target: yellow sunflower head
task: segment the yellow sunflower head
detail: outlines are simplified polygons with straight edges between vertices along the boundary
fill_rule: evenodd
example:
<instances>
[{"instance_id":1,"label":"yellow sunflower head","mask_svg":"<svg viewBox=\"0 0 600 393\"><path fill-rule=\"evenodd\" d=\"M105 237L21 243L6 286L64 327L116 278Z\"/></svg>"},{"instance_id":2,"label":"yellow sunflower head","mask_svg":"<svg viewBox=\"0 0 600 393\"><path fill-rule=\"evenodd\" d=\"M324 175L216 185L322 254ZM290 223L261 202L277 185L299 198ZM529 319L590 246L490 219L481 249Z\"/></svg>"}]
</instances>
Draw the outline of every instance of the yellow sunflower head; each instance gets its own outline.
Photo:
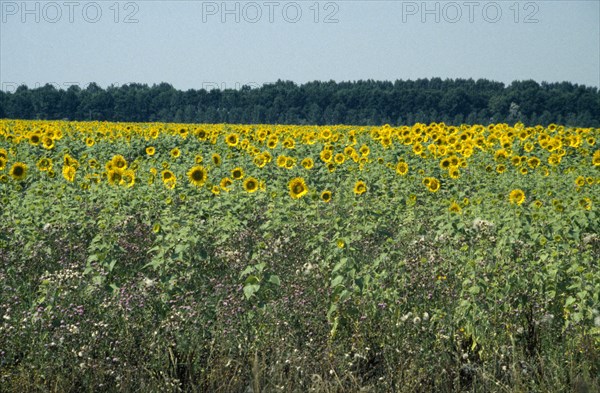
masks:
<instances>
[{"instance_id":1,"label":"yellow sunflower head","mask_svg":"<svg viewBox=\"0 0 600 393\"><path fill-rule=\"evenodd\" d=\"M28 167L25 163L19 162L17 162L12 165L9 174L14 180L21 180L25 179L27 175Z\"/></svg>"},{"instance_id":2,"label":"yellow sunflower head","mask_svg":"<svg viewBox=\"0 0 600 393\"><path fill-rule=\"evenodd\" d=\"M308 157L306 158L304 158L301 162L302 167L303 167L308 170L312 169L314 166L314 162L312 158Z\"/></svg>"},{"instance_id":3,"label":"yellow sunflower head","mask_svg":"<svg viewBox=\"0 0 600 393\"><path fill-rule=\"evenodd\" d=\"M448 210L453 213L460 214L461 214L462 210L462 209L459 204L454 201L450 204L450 205Z\"/></svg>"},{"instance_id":4,"label":"yellow sunflower head","mask_svg":"<svg viewBox=\"0 0 600 393\"><path fill-rule=\"evenodd\" d=\"M396 173L403 176L407 174L409 169L408 164L404 162L399 162L396 166Z\"/></svg>"},{"instance_id":5,"label":"yellow sunflower head","mask_svg":"<svg viewBox=\"0 0 600 393\"><path fill-rule=\"evenodd\" d=\"M75 177L76 173L76 168L72 166L64 165L62 171L63 176L67 181L72 182L74 182Z\"/></svg>"},{"instance_id":6,"label":"yellow sunflower head","mask_svg":"<svg viewBox=\"0 0 600 393\"><path fill-rule=\"evenodd\" d=\"M358 180L355 184L353 190L354 194L356 195L360 195L364 194L367 190L367 186L365 182L361 180Z\"/></svg>"},{"instance_id":7,"label":"yellow sunflower head","mask_svg":"<svg viewBox=\"0 0 600 393\"><path fill-rule=\"evenodd\" d=\"M196 165L190 169L187 173L188 179L191 184L197 187L202 187L207 180L207 171L204 167L200 165Z\"/></svg>"},{"instance_id":8,"label":"yellow sunflower head","mask_svg":"<svg viewBox=\"0 0 600 393\"><path fill-rule=\"evenodd\" d=\"M115 155L112 159L111 161L112 167L122 171L123 170L127 169L128 164L127 163L126 159L121 155Z\"/></svg>"},{"instance_id":9,"label":"yellow sunflower head","mask_svg":"<svg viewBox=\"0 0 600 393\"><path fill-rule=\"evenodd\" d=\"M239 135L236 133L231 133L227 135L226 134L225 140L227 145L231 147L237 146L239 142Z\"/></svg>"},{"instance_id":10,"label":"yellow sunflower head","mask_svg":"<svg viewBox=\"0 0 600 393\"><path fill-rule=\"evenodd\" d=\"M290 196L294 199L299 199L301 198L308 193L308 188L306 184L304 179L300 177L299 177L292 179L288 184Z\"/></svg>"},{"instance_id":11,"label":"yellow sunflower head","mask_svg":"<svg viewBox=\"0 0 600 393\"><path fill-rule=\"evenodd\" d=\"M509 200L511 204L521 205L525 200L526 199L524 191L520 189L515 189L510 192L509 196Z\"/></svg>"},{"instance_id":12,"label":"yellow sunflower head","mask_svg":"<svg viewBox=\"0 0 600 393\"><path fill-rule=\"evenodd\" d=\"M216 166L220 166L222 162L222 160L220 154L216 153L214 153L211 158L214 165Z\"/></svg>"},{"instance_id":13,"label":"yellow sunflower head","mask_svg":"<svg viewBox=\"0 0 600 393\"><path fill-rule=\"evenodd\" d=\"M332 197L332 192L328 190L326 190L322 192L320 197L323 202L328 203L331 201Z\"/></svg>"},{"instance_id":14,"label":"yellow sunflower head","mask_svg":"<svg viewBox=\"0 0 600 393\"><path fill-rule=\"evenodd\" d=\"M240 167L235 167L231 172L232 176L234 180L241 180L244 176L244 172L242 168Z\"/></svg>"},{"instance_id":15,"label":"yellow sunflower head","mask_svg":"<svg viewBox=\"0 0 600 393\"><path fill-rule=\"evenodd\" d=\"M253 193L257 191L259 187L259 183L257 179L253 177L249 176L244 180L243 185L244 190L248 192L249 193Z\"/></svg>"},{"instance_id":16,"label":"yellow sunflower head","mask_svg":"<svg viewBox=\"0 0 600 393\"><path fill-rule=\"evenodd\" d=\"M233 183L233 182L230 178L226 177L220 181L220 187L225 191L230 191L230 188L229 188Z\"/></svg>"}]
</instances>

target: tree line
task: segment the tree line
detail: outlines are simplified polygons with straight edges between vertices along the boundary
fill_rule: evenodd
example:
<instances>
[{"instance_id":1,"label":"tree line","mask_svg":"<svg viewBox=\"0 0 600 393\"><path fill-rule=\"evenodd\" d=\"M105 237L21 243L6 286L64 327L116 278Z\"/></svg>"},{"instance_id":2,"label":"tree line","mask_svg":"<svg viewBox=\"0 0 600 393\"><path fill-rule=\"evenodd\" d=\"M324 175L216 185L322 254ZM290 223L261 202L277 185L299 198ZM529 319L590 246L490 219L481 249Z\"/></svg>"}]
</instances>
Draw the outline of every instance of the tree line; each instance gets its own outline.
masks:
<instances>
[{"instance_id":1,"label":"tree line","mask_svg":"<svg viewBox=\"0 0 600 393\"><path fill-rule=\"evenodd\" d=\"M509 84L487 80L433 78L429 79L386 81L321 82L317 81L301 84L282 80L259 87L244 86L239 89L205 89L181 91L166 83L151 85L134 83L121 86L110 86L104 89L93 82L84 88L74 85L66 89L58 89L50 84L32 89L23 85L11 92L0 92L0 118L62 120L88 120L142 122L284 124L306 124L399 125L442 121L453 125L466 124L513 123L520 121L527 125L547 125L552 123L583 127L600 127L600 93L598 88L565 82L557 83L538 83L534 81L516 81Z\"/></svg>"}]
</instances>

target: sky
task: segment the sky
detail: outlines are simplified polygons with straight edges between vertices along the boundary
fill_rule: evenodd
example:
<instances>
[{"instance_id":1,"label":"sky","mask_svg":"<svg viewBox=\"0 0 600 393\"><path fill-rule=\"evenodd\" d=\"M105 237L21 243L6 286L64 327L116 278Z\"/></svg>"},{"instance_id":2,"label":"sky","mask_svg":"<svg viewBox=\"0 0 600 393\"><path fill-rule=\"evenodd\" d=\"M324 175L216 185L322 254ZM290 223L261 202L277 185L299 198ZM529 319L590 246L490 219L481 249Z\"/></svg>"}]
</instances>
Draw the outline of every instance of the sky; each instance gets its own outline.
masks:
<instances>
[{"instance_id":1,"label":"sky","mask_svg":"<svg viewBox=\"0 0 600 393\"><path fill-rule=\"evenodd\" d=\"M166 82L179 89L238 88L243 85L258 86L281 79L302 83L313 81L387 80L429 78L484 78L509 84L515 80L558 82L566 81L600 88L600 0L484 1L316 1L259 0L255 1L21 1L0 1L0 89L13 92L19 84L26 84L32 88L50 83L60 89L76 84L83 88L93 81L103 87L134 82L152 84Z\"/></svg>"}]
</instances>

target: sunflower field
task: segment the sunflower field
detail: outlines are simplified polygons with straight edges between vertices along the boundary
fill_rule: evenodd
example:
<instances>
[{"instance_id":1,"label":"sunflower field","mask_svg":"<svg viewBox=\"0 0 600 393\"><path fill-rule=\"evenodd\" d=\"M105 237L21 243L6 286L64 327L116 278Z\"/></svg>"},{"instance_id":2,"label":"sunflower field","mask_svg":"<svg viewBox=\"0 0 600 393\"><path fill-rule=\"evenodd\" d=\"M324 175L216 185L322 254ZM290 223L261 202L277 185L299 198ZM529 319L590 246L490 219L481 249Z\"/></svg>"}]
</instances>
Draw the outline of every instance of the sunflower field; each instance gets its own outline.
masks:
<instances>
[{"instance_id":1,"label":"sunflower field","mask_svg":"<svg viewBox=\"0 0 600 393\"><path fill-rule=\"evenodd\" d=\"M475 391L530 392L599 391L600 376L600 129L499 124L450 126L440 123L396 127L167 124L0 120L0 390L8 392L312 392L446 392Z\"/></svg>"}]
</instances>

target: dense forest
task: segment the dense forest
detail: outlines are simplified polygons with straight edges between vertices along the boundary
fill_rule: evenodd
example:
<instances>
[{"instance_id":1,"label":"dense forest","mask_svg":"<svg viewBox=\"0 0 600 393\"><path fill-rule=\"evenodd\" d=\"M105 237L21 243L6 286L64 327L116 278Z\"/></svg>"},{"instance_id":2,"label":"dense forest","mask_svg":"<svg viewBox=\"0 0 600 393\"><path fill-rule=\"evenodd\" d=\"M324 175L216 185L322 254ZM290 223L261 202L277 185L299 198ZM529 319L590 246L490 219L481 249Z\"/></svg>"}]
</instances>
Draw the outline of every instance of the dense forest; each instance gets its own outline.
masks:
<instances>
[{"instance_id":1,"label":"dense forest","mask_svg":"<svg viewBox=\"0 0 600 393\"><path fill-rule=\"evenodd\" d=\"M600 127L600 93L598 88L564 82L560 83L538 83L534 81L516 81L507 86L503 83L481 79L432 79L386 81L324 82L317 81L299 85L289 81L280 81L255 88L244 86L240 89L210 90L205 89L181 91L166 83L149 86L145 84L129 84L118 87L112 86L104 89L93 83L83 88L71 86L67 89L56 89L51 83L33 90L24 85L11 92L0 92L0 118L91 120L147 122L224 123L313 124L393 125L440 121L450 124L473 123L522 122L529 125L556 123L573 126Z\"/></svg>"}]
</instances>

